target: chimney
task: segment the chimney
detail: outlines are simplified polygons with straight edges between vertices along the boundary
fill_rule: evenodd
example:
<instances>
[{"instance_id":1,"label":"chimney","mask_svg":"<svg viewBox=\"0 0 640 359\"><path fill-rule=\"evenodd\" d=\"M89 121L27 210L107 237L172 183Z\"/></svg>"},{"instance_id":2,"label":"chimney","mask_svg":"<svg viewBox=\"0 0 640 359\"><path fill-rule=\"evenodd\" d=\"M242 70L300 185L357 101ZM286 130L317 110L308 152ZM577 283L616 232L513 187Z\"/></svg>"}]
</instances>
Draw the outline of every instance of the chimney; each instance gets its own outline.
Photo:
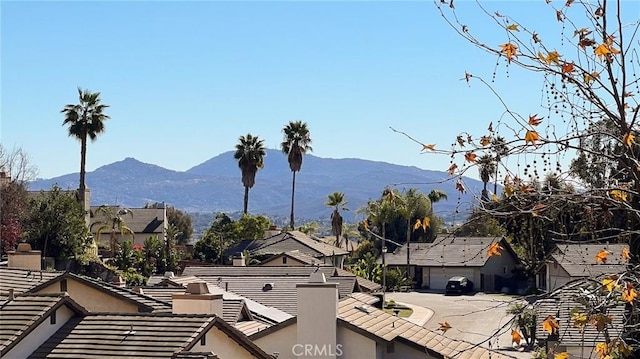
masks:
<instances>
[{"instance_id":1,"label":"chimney","mask_svg":"<svg viewBox=\"0 0 640 359\"><path fill-rule=\"evenodd\" d=\"M144 294L143 288L137 286L132 288L132 291L139 294Z\"/></svg>"},{"instance_id":2,"label":"chimney","mask_svg":"<svg viewBox=\"0 0 640 359\"><path fill-rule=\"evenodd\" d=\"M12 288L8 289L8 296L7 301L11 301L15 299L14 290L15 289Z\"/></svg>"},{"instance_id":3,"label":"chimney","mask_svg":"<svg viewBox=\"0 0 640 359\"><path fill-rule=\"evenodd\" d=\"M222 293L216 294L210 293L206 282L194 282L189 284L188 283L185 294L177 293L172 294L172 312L175 314L214 314L222 319L223 297Z\"/></svg>"},{"instance_id":4,"label":"chimney","mask_svg":"<svg viewBox=\"0 0 640 359\"><path fill-rule=\"evenodd\" d=\"M314 353L322 353L322 355L313 358L335 359L338 351L337 344L338 287L338 283L328 283L323 273L317 272L313 272L308 283L297 284L297 339L296 344L302 345L306 348L312 348Z\"/></svg>"},{"instance_id":5,"label":"chimney","mask_svg":"<svg viewBox=\"0 0 640 359\"><path fill-rule=\"evenodd\" d=\"M7 252L8 258L8 267L13 268L19 268L35 270L42 270L42 262L41 251L37 250L32 250L30 243L19 243L16 250Z\"/></svg>"},{"instance_id":6,"label":"chimney","mask_svg":"<svg viewBox=\"0 0 640 359\"><path fill-rule=\"evenodd\" d=\"M113 278L110 283L115 286L120 287L125 287L126 285L126 283L122 277L123 276L118 276L114 278Z\"/></svg>"},{"instance_id":7,"label":"chimney","mask_svg":"<svg viewBox=\"0 0 640 359\"><path fill-rule=\"evenodd\" d=\"M233 256L233 266L246 266L245 258L243 253L239 253L239 254Z\"/></svg>"}]
</instances>

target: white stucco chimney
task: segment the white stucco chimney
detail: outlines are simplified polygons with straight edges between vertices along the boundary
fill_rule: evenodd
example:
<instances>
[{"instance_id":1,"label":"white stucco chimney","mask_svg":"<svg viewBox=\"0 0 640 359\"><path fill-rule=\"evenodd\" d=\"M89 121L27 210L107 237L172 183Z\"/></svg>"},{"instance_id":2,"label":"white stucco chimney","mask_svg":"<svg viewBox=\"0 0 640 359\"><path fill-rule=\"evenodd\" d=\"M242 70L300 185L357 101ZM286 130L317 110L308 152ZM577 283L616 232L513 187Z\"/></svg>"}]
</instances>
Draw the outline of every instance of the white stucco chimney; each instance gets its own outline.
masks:
<instances>
[{"instance_id":1,"label":"white stucco chimney","mask_svg":"<svg viewBox=\"0 0 640 359\"><path fill-rule=\"evenodd\" d=\"M239 254L233 256L233 266L246 266L245 258L243 253L239 253Z\"/></svg>"},{"instance_id":2,"label":"white stucco chimney","mask_svg":"<svg viewBox=\"0 0 640 359\"><path fill-rule=\"evenodd\" d=\"M32 250L30 243L19 243L16 250L7 252L8 257L8 261L7 266L11 268L19 268L35 270L42 270L42 262L41 251L37 250Z\"/></svg>"},{"instance_id":3,"label":"white stucco chimney","mask_svg":"<svg viewBox=\"0 0 640 359\"><path fill-rule=\"evenodd\" d=\"M214 314L217 316L222 318L223 312L223 295L210 293L206 282L194 282L188 284L185 294L177 293L172 294L172 312L175 314Z\"/></svg>"},{"instance_id":4,"label":"white stucco chimney","mask_svg":"<svg viewBox=\"0 0 640 359\"><path fill-rule=\"evenodd\" d=\"M297 284L297 339L296 343L311 348L311 352L316 356L312 358L335 359L337 350L338 285L337 283L328 283L323 273L317 272L313 272L308 283Z\"/></svg>"}]
</instances>

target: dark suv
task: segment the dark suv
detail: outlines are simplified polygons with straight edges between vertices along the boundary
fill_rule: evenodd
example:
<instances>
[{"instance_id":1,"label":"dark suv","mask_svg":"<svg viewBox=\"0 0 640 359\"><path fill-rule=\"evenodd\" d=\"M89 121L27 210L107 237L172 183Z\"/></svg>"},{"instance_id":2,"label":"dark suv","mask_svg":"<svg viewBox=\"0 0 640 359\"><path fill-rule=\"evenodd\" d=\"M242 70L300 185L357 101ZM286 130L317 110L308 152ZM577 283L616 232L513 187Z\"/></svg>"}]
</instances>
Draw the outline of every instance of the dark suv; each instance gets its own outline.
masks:
<instances>
[{"instance_id":1,"label":"dark suv","mask_svg":"<svg viewBox=\"0 0 640 359\"><path fill-rule=\"evenodd\" d=\"M456 276L449 279L448 283L447 283L445 291L445 295L454 294L460 294L469 293L473 291L473 283L465 277L460 276Z\"/></svg>"}]
</instances>

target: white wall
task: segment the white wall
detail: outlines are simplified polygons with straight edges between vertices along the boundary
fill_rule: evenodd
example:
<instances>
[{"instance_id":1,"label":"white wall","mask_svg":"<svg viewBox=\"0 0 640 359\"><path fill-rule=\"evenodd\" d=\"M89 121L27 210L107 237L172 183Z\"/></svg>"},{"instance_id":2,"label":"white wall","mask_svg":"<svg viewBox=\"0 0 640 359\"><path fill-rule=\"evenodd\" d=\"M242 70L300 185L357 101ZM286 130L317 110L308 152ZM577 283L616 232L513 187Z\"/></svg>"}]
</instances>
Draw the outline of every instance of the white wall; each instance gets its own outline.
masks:
<instances>
[{"instance_id":1,"label":"white wall","mask_svg":"<svg viewBox=\"0 0 640 359\"><path fill-rule=\"evenodd\" d=\"M394 353L386 353L384 357L386 359L435 359L435 357L426 354L424 350L418 350L413 347L400 343L396 341L394 347Z\"/></svg>"},{"instance_id":2,"label":"white wall","mask_svg":"<svg viewBox=\"0 0 640 359\"><path fill-rule=\"evenodd\" d=\"M37 327L24 338L11 350L3 358L27 358L41 345L63 326L69 319L73 317L75 313L65 305L64 305L56 310L56 324L50 324L50 318L48 317Z\"/></svg>"},{"instance_id":3,"label":"white wall","mask_svg":"<svg viewBox=\"0 0 640 359\"><path fill-rule=\"evenodd\" d=\"M576 279L569 276L569 274L559 265L555 262L547 264L547 292L555 291L554 290L563 286L570 281Z\"/></svg>"}]
</instances>

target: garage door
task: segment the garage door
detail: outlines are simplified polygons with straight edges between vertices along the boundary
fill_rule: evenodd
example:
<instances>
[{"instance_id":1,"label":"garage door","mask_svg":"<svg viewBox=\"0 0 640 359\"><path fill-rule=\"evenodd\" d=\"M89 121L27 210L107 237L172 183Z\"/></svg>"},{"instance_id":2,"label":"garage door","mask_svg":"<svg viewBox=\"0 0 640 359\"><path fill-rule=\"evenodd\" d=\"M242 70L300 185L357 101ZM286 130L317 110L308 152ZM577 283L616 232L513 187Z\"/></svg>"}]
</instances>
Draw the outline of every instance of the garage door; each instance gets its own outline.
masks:
<instances>
[{"instance_id":1,"label":"garage door","mask_svg":"<svg viewBox=\"0 0 640 359\"><path fill-rule=\"evenodd\" d=\"M464 276L473 281L473 268L457 268L453 267L445 268L436 268L432 267L430 270L430 289L440 290L444 290L448 281L451 277L458 276ZM474 283L474 287L479 284Z\"/></svg>"}]
</instances>

